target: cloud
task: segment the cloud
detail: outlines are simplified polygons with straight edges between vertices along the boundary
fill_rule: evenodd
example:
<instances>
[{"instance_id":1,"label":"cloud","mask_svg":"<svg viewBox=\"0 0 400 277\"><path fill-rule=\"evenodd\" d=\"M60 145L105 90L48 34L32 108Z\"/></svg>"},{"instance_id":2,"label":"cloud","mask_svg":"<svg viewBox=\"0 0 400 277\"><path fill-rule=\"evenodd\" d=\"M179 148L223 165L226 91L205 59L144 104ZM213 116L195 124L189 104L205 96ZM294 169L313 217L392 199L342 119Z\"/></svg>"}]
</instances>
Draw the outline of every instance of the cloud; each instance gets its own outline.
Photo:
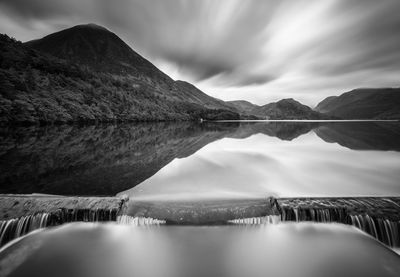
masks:
<instances>
[{"instance_id":1,"label":"cloud","mask_svg":"<svg viewBox=\"0 0 400 277\"><path fill-rule=\"evenodd\" d=\"M371 0L245 0L198 0L72 0L68 1L54 0L0 0L0 30L23 40L33 39L64 28L81 23L94 22L105 26L119 35L137 51L175 77L193 82L214 96L226 99L246 99L262 104L280 98L293 97L314 104L326 96L361 86L399 86L400 54L400 2L396 0L375 1Z\"/></svg>"}]
</instances>

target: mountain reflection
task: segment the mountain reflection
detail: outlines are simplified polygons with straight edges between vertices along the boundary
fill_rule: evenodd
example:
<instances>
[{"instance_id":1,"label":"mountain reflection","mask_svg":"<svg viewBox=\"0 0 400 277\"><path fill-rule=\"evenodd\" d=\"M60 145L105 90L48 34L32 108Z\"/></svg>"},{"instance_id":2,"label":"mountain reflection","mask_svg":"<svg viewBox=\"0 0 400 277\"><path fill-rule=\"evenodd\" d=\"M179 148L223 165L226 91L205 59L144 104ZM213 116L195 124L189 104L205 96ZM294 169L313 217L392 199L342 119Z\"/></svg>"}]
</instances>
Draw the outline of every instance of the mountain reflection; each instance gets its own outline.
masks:
<instances>
[{"instance_id":1,"label":"mountain reflection","mask_svg":"<svg viewBox=\"0 0 400 277\"><path fill-rule=\"evenodd\" d=\"M256 134L262 134L284 140L291 141L313 130L322 140L330 143L334 142L351 149L362 150L389 150L400 151L400 125L396 123L297 123L293 122L223 123L152 123L85 126L64 126L0 128L0 193L42 193L68 195L113 195L136 186L153 175L176 158L186 158L208 144L224 138L244 139Z\"/></svg>"},{"instance_id":2,"label":"mountain reflection","mask_svg":"<svg viewBox=\"0 0 400 277\"><path fill-rule=\"evenodd\" d=\"M400 151L400 126L399 122L349 122L345 123L328 123L322 124L314 130L317 135L326 142L333 142L353 150L363 150Z\"/></svg>"},{"instance_id":3,"label":"mountain reflection","mask_svg":"<svg viewBox=\"0 0 400 277\"><path fill-rule=\"evenodd\" d=\"M41 193L71 195L114 195L118 192L135 186L155 173L174 159L186 157L211 142L229 134L237 125L230 125L228 129L223 125L207 126L199 124L182 123L172 124L164 123L148 124L125 125L73 126L64 126L41 128L20 128L9 130L2 129L0 152L1 159L0 188L0 193Z\"/></svg>"}]
</instances>

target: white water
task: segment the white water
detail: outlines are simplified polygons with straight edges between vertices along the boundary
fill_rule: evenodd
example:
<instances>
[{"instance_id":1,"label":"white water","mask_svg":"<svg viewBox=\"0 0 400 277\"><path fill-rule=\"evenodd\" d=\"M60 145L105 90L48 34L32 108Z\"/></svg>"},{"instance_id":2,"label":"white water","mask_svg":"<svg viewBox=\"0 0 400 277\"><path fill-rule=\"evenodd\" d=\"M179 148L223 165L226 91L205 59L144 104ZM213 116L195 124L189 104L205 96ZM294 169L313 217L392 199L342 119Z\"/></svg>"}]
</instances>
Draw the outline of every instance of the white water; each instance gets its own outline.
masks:
<instances>
[{"instance_id":1,"label":"white water","mask_svg":"<svg viewBox=\"0 0 400 277\"><path fill-rule=\"evenodd\" d=\"M87 209L83 210L69 210L61 209L51 214L47 213L40 213L7 220L0 221L0 246L1 246L32 231L51 226L55 226L70 222L82 221L84 222L115 221L117 218L117 210L113 209L107 210L91 210Z\"/></svg>"},{"instance_id":2,"label":"white water","mask_svg":"<svg viewBox=\"0 0 400 277\"><path fill-rule=\"evenodd\" d=\"M42 213L33 215L25 216L18 219L13 219L2 221L0 221L0 246L4 245L7 242L27 234L32 231L42 228L44 228L48 226L50 214L46 213Z\"/></svg>"},{"instance_id":3,"label":"white water","mask_svg":"<svg viewBox=\"0 0 400 277\"><path fill-rule=\"evenodd\" d=\"M256 217L239 219L229 220L228 223L243 225L249 225L268 224L277 224L281 222L281 216L279 215L268 215L270 216L260 217Z\"/></svg>"},{"instance_id":4,"label":"white water","mask_svg":"<svg viewBox=\"0 0 400 277\"><path fill-rule=\"evenodd\" d=\"M118 216L117 221L118 224L127 225L138 226L157 225L164 224L167 222L164 220L160 220L151 218L143 217L134 217L127 215L120 215L122 216Z\"/></svg>"}]
</instances>

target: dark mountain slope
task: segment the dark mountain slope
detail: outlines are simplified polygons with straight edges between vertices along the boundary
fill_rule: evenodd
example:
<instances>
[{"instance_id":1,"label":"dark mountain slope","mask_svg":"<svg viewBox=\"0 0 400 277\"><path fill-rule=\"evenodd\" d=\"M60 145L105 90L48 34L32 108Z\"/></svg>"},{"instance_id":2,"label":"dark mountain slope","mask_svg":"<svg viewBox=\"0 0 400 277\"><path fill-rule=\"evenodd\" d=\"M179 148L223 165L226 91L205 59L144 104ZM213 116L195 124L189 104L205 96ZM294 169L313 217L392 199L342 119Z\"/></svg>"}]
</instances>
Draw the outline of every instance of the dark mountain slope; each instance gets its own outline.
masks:
<instances>
[{"instance_id":1,"label":"dark mountain slope","mask_svg":"<svg viewBox=\"0 0 400 277\"><path fill-rule=\"evenodd\" d=\"M177 100L201 105L207 108L214 109L231 109L229 106L225 105L223 101L209 96L192 85L182 81L175 81L133 50L115 34L100 26L92 24L79 25L47 36L41 39L32 41L25 43L27 46L56 57L64 59L90 68L91 70L125 76L130 76L134 78L138 81L143 82L152 90L158 94L167 97L171 100Z\"/></svg>"},{"instance_id":2,"label":"dark mountain slope","mask_svg":"<svg viewBox=\"0 0 400 277\"><path fill-rule=\"evenodd\" d=\"M400 88L383 88L381 89L357 89L338 96L329 97L319 103L315 109L317 111L345 119L400 119Z\"/></svg>"},{"instance_id":3,"label":"dark mountain slope","mask_svg":"<svg viewBox=\"0 0 400 277\"><path fill-rule=\"evenodd\" d=\"M186 101L188 101L192 103L201 103L204 107L209 108L216 108L229 110L236 111L235 109L230 106L230 105L219 99L214 98L204 93L196 87L193 85L187 82L178 80L179 81L175 81L175 86L184 97L185 97Z\"/></svg>"},{"instance_id":4,"label":"dark mountain slope","mask_svg":"<svg viewBox=\"0 0 400 277\"><path fill-rule=\"evenodd\" d=\"M60 122L125 121L196 120L200 118L209 119L239 119L239 116L234 109L225 105L223 101L211 97L192 86L188 89L179 82L174 81L132 50L112 33L104 29L90 25L91 26L79 26L56 34L55 38L50 36L43 39L49 44L48 49L52 49L58 57L31 48L45 49L43 40L39 40L25 44L16 41L5 35L0 35L0 122L8 124L12 122L31 124L40 122L45 123ZM94 39L104 38L106 46L104 52L94 47L86 53L87 58L83 58L81 54L73 49L74 43L58 39L59 33L68 39L74 39L83 45L91 39L87 33L93 33ZM126 63L121 62L122 56L127 56ZM68 54L68 59L58 58ZM108 63L111 71L106 71ZM122 55L117 51L122 51Z\"/></svg>"},{"instance_id":5,"label":"dark mountain slope","mask_svg":"<svg viewBox=\"0 0 400 277\"><path fill-rule=\"evenodd\" d=\"M94 24L89 24L85 25L80 25L51 34L43 38L27 42L25 45L37 50L68 61L90 66L93 69L104 72L139 74L145 74L151 77L163 77L169 79L169 77L156 68L152 63L142 57L134 51L123 41L115 34L109 31L105 28Z\"/></svg>"}]
</instances>

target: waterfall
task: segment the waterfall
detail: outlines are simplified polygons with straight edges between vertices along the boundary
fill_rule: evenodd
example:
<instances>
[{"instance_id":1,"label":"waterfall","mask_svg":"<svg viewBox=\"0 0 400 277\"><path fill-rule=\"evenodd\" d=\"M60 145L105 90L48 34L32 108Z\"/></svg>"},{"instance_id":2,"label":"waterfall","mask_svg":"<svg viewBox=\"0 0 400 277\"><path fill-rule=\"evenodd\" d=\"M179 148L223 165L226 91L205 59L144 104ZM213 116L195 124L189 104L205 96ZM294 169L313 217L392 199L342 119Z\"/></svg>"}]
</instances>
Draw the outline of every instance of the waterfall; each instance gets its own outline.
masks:
<instances>
[{"instance_id":1,"label":"waterfall","mask_svg":"<svg viewBox=\"0 0 400 277\"><path fill-rule=\"evenodd\" d=\"M111 221L116 221L117 219L118 209L98 209L94 210L86 209L59 209L52 213L37 213L33 215L24 216L23 217L0 221L0 247L10 241L26 234L34 230L51 226L55 226L70 222L75 222L79 221L88 222Z\"/></svg>"},{"instance_id":2,"label":"waterfall","mask_svg":"<svg viewBox=\"0 0 400 277\"><path fill-rule=\"evenodd\" d=\"M228 223L235 224L256 225L265 224L276 224L280 222L281 220L281 216L279 215L270 215L263 217L258 217L246 218L230 220L229 219Z\"/></svg>"},{"instance_id":3,"label":"waterfall","mask_svg":"<svg viewBox=\"0 0 400 277\"><path fill-rule=\"evenodd\" d=\"M309 207L305 208L293 208L285 206L281 208L281 217L282 221L294 221L298 222L303 221L321 222L328 223L330 222L341 223L354 226L375 238L385 244L391 247L400 247L400 221L391 221L391 220L369 215L367 213L359 214L350 214L346 208L334 208L330 207L324 208L313 208Z\"/></svg>"},{"instance_id":4,"label":"waterfall","mask_svg":"<svg viewBox=\"0 0 400 277\"><path fill-rule=\"evenodd\" d=\"M352 225L360 229L374 237L385 244L391 247L400 247L400 221L391 221L387 219L375 218L371 217L368 215L350 215Z\"/></svg>"},{"instance_id":5,"label":"waterfall","mask_svg":"<svg viewBox=\"0 0 400 277\"><path fill-rule=\"evenodd\" d=\"M117 209L93 209L95 210L87 209L60 209L55 212L51 214L51 220L50 225L58 225L69 222L74 222L79 221L88 222L111 221L116 221L119 210Z\"/></svg>"},{"instance_id":6,"label":"waterfall","mask_svg":"<svg viewBox=\"0 0 400 277\"><path fill-rule=\"evenodd\" d=\"M134 217L127 215L120 215L122 216L118 216L117 221L118 224L129 225L137 226L156 225L164 224L167 222L164 220L160 220L151 218L143 217Z\"/></svg>"},{"instance_id":7,"label":"waterfall","mask_svg":"<svg viewBox=\"0 0 400 277\"><path fill-rule=\"evenodd\" d=\"M1 246L10 241L26 234L34 230L47 227L48 225L50 214L46 213L40 213L34 215L24 216L20 218L0 221L0 246Z\"/></svg>"},{"instance_id":8,"label":"waterfall","mask_svg":"<svg viewBox=\"0 0 400 277\"><path fill-rule=\"evenodd\" d=\"M335 222L346 223L347 219L347 210L343 208L308 208L304 209L285 207L281 209L281 213L282 221L295 221L297 222L302 221L325 222Z\"/></svg>"}]
</instances>

